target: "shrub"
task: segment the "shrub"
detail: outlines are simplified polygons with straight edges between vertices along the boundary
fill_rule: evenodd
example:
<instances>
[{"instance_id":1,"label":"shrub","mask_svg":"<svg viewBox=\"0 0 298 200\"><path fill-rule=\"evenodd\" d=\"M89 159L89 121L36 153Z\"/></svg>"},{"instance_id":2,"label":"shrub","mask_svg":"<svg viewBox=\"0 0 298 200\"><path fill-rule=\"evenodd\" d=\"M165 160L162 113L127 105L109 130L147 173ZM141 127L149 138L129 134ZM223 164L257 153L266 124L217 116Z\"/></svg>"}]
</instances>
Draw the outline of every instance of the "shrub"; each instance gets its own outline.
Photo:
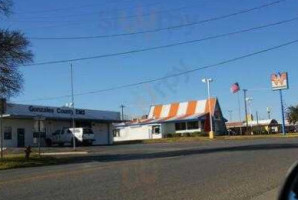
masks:
<instances>
[{"instance_id":1,"label":"shrub","mask_svg":"<svg viewBox=\"0 0 298 200\"><path fill-rule=\"evenodd\" d=\"M176 133L172 135L175 137L181 137L183 135L180 133Z\"/></svg>"},{"instance_id":2,"label":"shrub","mask_svg":"<svg viewBox=\"0 0 298 200\"><path fill-rule=\"evenodd\" d=\"M192 136L191 135L191 133L187 133L189 132L185 133L184 132L183 136L188 137Z\"/></svg>"},{"instance_id":3,"label":"shrub","mask_svg":"<svg viewBox=\"0 0 298 200\"><path fill-rule=\"evenodd\" d=\"M166 134L165 137L168 138L172 138L173 136L173 134L169 133L171 134Z\"/></svg>"}]
</instances>

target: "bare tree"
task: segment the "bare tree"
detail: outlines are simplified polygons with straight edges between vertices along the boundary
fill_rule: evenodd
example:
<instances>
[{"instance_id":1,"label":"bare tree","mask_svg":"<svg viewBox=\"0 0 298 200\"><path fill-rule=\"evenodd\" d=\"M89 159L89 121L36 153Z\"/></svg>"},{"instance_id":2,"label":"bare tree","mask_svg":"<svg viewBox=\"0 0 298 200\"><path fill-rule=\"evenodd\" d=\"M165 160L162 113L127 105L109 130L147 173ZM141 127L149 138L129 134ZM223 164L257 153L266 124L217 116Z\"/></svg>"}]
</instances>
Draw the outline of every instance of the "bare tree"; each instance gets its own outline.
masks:
<instances>
[{"instance_id":1,"label":"bare tree","mask_svg":"<svg viewBox=\"0 0 298 200\"><path fill-rule=\"evenodd\" d=\"M0 29L0 98L8 98L16 95L20 93L22 89L23 81L22 75L19 71L18 66L32 61L33 54L29 49L28 51L29 42L20 31L13 31L2 29ZM10 11L11 5L12 5L10 0L0 0L0 13L7 15Z\"/></svg>"},{"instance_id":2,"label":"bare tree","mask_svg":"<svg viewBox=\"0 0 298 200\"><path fill-rule=\"evenodd\" d=\"M0 0L0 13L7 15L10 13L11 9L10 9L12 6L12 2L9 0Z\"/></svg>"}]
</instances>

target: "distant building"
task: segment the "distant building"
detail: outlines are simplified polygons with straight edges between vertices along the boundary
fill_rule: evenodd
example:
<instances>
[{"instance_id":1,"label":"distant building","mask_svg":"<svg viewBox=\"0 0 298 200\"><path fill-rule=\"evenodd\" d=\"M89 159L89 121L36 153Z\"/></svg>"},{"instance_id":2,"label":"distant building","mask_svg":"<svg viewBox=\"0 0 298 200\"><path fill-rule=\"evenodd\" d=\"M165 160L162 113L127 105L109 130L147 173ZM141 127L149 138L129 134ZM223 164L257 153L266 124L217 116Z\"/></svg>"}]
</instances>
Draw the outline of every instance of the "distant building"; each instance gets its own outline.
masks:
<instances>
[{"instance_id":1,"label":"distant building","mask_svg":"<svg viewBox=\"0 0 298 200\"><path fill-rule=\"evenodd\" d=\"M114 141L124 141L135 140L154 139L166 137L169 134L183 134L197 132L204 132L208 133L210 131L209 108L209 102L211 107L211 113L213 120L213 129L216 135L226 134L225 118L224 120L221 109L218 101L215 97L207 100L193 101L174 103L163 105L155 105L151 106L150 111L146 119L138 119L134 121L124 123L116 124L114 131Z\"/></svg>"},{"instance_id":2,"label":"distant building","mask_svg":"<svg viewBox=\"0 0 298 200\"><path fill-rule=\"evenodd\" d=\"M59 129L72 127L72 109L67 107L56 107L32 105L11 104L7 104L7 109L3 117L4 147L21 147L31 145L36 145L34 138L37 137L36 131L37 127L37 117L43 118L40 129L43 133L41 142L44 146L46 137L50 137L52 133ZM111 123L120 122L120 112L80 109L75 109L74 118L75 118L75 127L88 127L92 128L96 140L93 144L111 144L113 141L112 131L113 127Z\"/></svg>"},{"instance_id":3,"label":"distant building","mask_svg":"<svg viewBox=\"0 0 298 200\"><path fill-rule=\"evenodd\" d=\"M246 129L246 123L244 122L226 122L226 126L228 130L229 133L234 134L240 134L240 129L241 127L242 131L243 134L252 129L253 132L257 134L266 133L270 134L271 133L278 133L280 130L280 126L276 119L269 119L267 120L249 121L248 122L248 126Z\"/></svg>"}]
</instances>

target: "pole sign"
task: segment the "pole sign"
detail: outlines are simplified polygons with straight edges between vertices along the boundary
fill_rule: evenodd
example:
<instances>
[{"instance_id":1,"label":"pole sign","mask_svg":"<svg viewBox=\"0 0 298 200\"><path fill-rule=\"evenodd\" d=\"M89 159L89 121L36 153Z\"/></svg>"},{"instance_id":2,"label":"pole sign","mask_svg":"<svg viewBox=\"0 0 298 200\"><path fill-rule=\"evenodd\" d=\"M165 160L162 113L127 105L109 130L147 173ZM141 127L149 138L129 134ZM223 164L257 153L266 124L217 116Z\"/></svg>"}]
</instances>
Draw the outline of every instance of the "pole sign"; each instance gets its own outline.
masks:
<instances>
[{"instance_id":1,"label":"pole sign","mask_svg":"<svg viewBox=\"0 0 298 200\"><path fill-rule=\"evenodd\" d=\"M271 75L271 80L272 90L284 90L289 88L288 81L288 73L286 72L283 72L279 73L275 73Z\"/></svg>"},{"instance_id":2,"label":"pole sign","mask_svg":"<svg viewBox=\"0 0 298 200\"><path fill-rule=\"evenodd\" d=\"M284 108L283 97L282 90L288 89L289 88L288 81L288 73L286 72L281 72L279 73L275 73L271 75L271 80L272 90L275 91L279 91L280 97L281 108L282 120L282 132L284 136L286 134L285 129L285 117Z\"/></svg>"}]
</instances>

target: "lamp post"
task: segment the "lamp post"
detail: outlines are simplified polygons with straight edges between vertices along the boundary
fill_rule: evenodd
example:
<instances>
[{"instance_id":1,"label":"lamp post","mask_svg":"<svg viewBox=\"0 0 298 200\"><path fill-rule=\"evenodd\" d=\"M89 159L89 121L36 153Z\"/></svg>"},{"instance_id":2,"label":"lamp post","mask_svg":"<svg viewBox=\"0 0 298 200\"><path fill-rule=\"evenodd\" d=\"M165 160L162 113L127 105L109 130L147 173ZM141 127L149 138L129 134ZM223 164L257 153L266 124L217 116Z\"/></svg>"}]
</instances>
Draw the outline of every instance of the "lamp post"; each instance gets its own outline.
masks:
<instances>
[{"instance_id":1,"label":"lamp post","mask_svg":"<svg viewBox=\"0 0 298 200\"><path fill-rule=\"evenodd\" d=\"M205 78L201 80L203 81L202 82L207 84L208 100L209 113L210 127L209 138L212 139L214 138L213 125L212 111L211 107L210 94L210 82L214 81L210 78Z\"/></svg>"},{"instance_id":2,"label":"lamp post","mask_svg":"<svg viewBox=\"0 0 298 200\"><path fill-rule=\"evenodd\" d=\"M252 105L252 102L253 98L249 97L248 98L247 96L246 101L249 106L249 110L250 116L251 124L250 128L251 126L251 135L253 135L253 127L252 120L253 122L252 115L252 107L251 109Z\"/></svg>"},{"instance_id":3,"label":"lamp post","mask_svg":"<svg viewBox=\"0 0 298 200\"><path fill-rule=\"evenodd\" d=\"M271 108L270 107L266 107L267 112L268 116L268 119L271 119Z\"/></svg>"}]
</instances>

